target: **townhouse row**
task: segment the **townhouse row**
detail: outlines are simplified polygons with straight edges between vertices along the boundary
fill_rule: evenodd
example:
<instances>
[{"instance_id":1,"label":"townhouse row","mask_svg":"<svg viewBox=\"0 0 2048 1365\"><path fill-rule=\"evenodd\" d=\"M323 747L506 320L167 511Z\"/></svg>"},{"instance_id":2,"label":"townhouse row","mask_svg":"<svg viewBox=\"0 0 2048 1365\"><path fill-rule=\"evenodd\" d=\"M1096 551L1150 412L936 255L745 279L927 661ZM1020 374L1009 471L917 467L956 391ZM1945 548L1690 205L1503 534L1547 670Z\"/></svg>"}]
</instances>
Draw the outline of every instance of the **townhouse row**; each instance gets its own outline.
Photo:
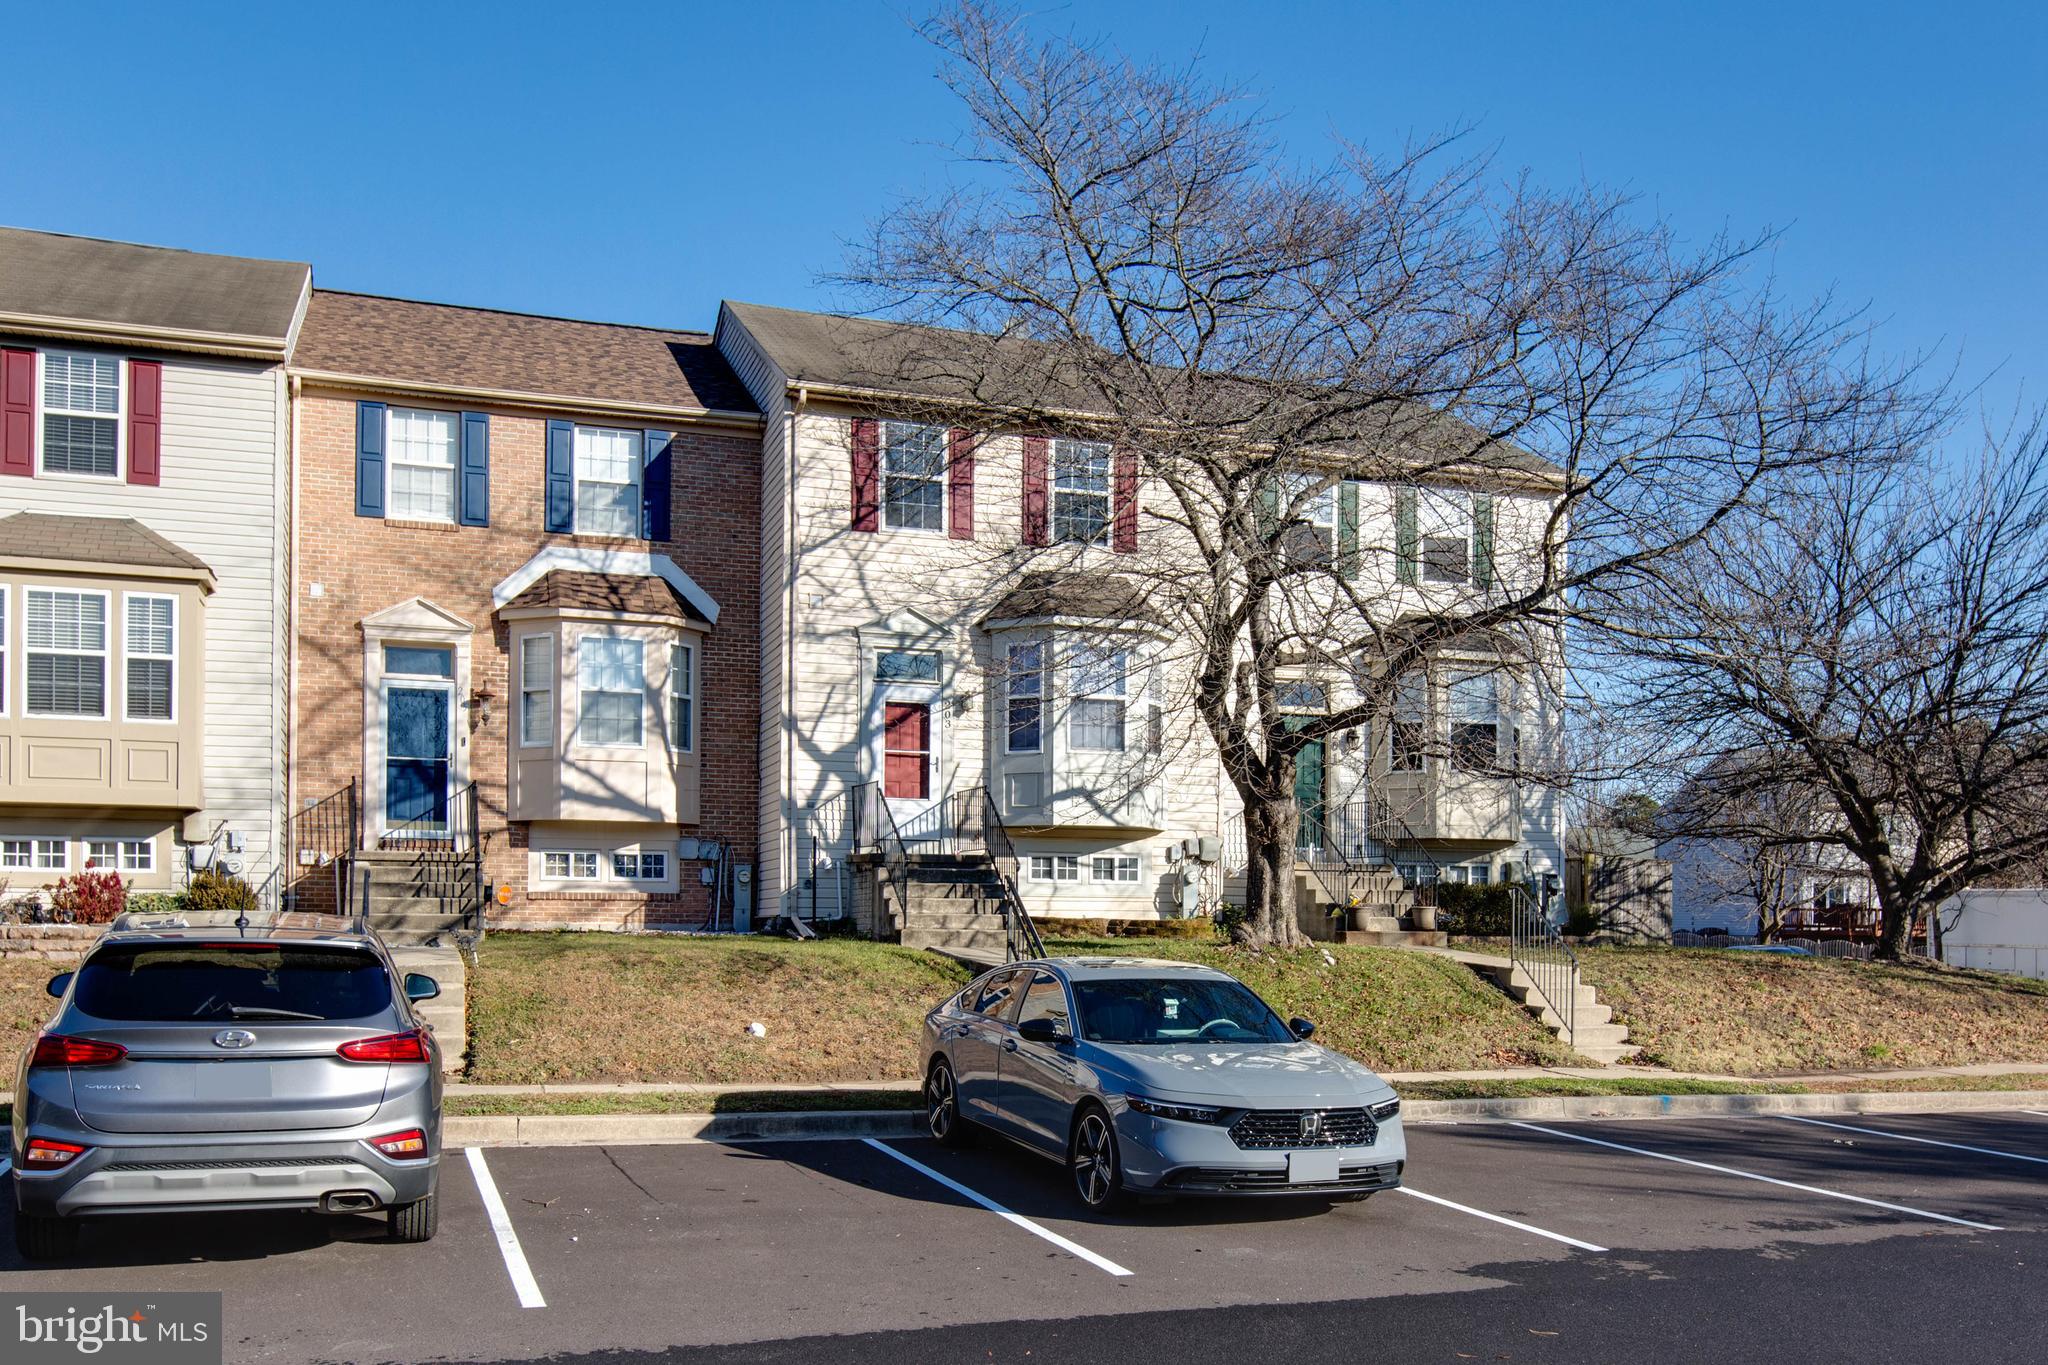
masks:
<instances>
[{"instance_id":1,"label":"townhouse row","mask_svg":"<svg viewBox=\"0 0 2048 1365\"><path fill-rule=\"evenodd\" d=\"M89 866L117 869L139 889L176 889L202 866L234 871L279 905L406 895L423 859L468 861L492 926L737 927L776 913L877 918L855 883L880 818L909 846L945 847L974 802L1007 828L1032 912L1122 918L1178 915L1226 895L1241 852L1234 797L1196 720L1170 697L1170 637L1130 568L1158 536L1137 457L1090 441L962 429L896 402L857 359L890 325L727 302L711 334L560 319L315 289L309 267L0 228L0 883L16 894ZM1301 767L1304 854L1351 839L1407 881L1485 881L1561 868L1562 815L1554 798L1501 775L1497 756L1559 718L1499 660L1449 658L1411 680L1392 725L1312 747ZM1308 520L1331 547L1387 543L1387 594L1416 583L1487 584L1548 507L1541 479L1413 490L1344 483L1314 502ZM1305 712L1345 704L1342 678L1291 681L1286 703ZM1403 810L1398 831L1346 816L1372 802Z\"/></svg>"}]
</instances>

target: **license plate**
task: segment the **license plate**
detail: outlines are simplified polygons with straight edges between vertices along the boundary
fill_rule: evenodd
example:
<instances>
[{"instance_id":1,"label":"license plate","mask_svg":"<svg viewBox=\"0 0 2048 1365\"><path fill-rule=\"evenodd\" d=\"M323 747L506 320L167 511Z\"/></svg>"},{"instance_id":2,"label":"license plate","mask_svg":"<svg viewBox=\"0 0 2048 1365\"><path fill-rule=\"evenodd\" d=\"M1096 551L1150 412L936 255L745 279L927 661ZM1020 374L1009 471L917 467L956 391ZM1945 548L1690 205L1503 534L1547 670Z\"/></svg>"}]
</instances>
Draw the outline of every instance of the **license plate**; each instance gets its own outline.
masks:
<instances>
[{"instance_id":1,"label":"license plate","mask_svg":"<svg viewBox=\"0 0 2048 1365\"><path fill-rule=\"evenodd\" d=\"M1339 1177L1339 1153L1333 1149L1329 1151L1298 1152L1289 1154L1288 1178L1290 1184L1321 1183L1336 1182Z\"/></svg>"},{"instance_id":2,"label":"license plate","mask_svg":"<svg viewBox=\"0 0 2048 1365\"><path fill-rule=\"evenodd\" d=\"M204 1063L197 1068L194 1097L199 1100L229 1101L273 1098L272 1071L269 1063Z\"/></svg>"}]
</instances>

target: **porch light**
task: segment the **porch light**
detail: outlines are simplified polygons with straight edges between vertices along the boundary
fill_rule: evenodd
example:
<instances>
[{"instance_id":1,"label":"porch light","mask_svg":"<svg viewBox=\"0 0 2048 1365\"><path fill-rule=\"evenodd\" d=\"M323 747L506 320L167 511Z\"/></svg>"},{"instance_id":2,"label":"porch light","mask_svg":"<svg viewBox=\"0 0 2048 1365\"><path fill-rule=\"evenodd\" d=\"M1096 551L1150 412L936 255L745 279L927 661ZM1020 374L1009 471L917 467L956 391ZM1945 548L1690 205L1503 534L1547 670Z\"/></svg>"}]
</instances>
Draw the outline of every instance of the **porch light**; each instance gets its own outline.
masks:
<instances>
[{"instance_id":1,"label":"porch light","mask_svg":"<svg viewBox=\"0 0 2048 1365\"><path fill-rule=\"evenodd\" d=\"M495 694L486 688L476 688L470 693L468 704L472 711L471 726L473 730L481 725L489 723L491 716L491 704L495 699Z\"/></svg>"}]
</instances>

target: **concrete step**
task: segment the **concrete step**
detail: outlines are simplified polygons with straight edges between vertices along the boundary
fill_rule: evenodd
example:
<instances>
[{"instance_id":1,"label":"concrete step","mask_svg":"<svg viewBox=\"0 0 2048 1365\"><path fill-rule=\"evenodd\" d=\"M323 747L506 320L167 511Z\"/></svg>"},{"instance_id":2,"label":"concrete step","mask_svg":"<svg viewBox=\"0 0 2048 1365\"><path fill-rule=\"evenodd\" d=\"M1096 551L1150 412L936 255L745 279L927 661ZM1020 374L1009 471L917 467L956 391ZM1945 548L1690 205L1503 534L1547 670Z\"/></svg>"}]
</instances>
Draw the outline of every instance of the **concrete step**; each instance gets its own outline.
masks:
<instances>
[{"instance_id":1,"label":"concrete step","mask_svg":"<svg viewBox=\"0 0 2048 1365\"><path fill-rule=\"evenodd\" d=\"M1443 931L1395 930L1344 930L1338 941L1346 945L1393 947L1447 947L1448 937Z\"/></svg>"},{"instance_id":2,"label":"concrete step","mask_svg":"<svg viewBox=\"0 0 2048 1365\"><path fill-rule=\"evenodd\" d=\"M993 928L1001 929L1005 920L999 910L988 913L921 913L914 911L904 927L934 932L967 932Z\"/></svg>"},{"instance_id":3,"label":"concrete step","mask_svg":"<svg viewBox=\"0 0 2048 1365\"><path fill-rule=\"evenodd\" d=\"M965 930L926 930L913 924L902 931L901 944L907 948L947 950L973 954L1002 953L1007 949L1007 937L1002 928Z\"/></svg>"},{"instance_id":4,"label":"concrete step","mask_svg":"<svg viewBox=\"0 0 2048 1365\"><path fill-rule=\"evenodd\" d=\"M1632 1045L1600 1045L1584 1044L1575 1049L1579 1054L1602 1065L1612 1065L1638 1055L1641 1051L1640 1047Z\"/></svg>"}]
</instances>

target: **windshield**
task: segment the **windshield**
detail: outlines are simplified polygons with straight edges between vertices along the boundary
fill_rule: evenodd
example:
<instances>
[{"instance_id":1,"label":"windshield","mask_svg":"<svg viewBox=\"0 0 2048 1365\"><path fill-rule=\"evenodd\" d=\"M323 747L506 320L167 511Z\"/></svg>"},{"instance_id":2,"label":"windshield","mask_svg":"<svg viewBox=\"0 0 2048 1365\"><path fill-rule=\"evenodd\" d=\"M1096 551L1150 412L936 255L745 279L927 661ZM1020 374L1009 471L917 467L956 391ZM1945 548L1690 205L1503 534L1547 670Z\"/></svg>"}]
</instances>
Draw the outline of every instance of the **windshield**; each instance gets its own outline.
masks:
<instances>
[{"instance_id":1,"label":"windshield","mask_svg":"<svg viewBox=\"0 0 2048 1365\"><path fill-rule=\"evenodd\" d=\"M1111 1044L1280 1043L1295 1041L1289 1029L1257 995L1236 981L1198 978L1154 979L1130 978L1074 983L1083 1039Z\"/></svg>"},{"instance_id":2,"label":"windshield","mask_svg":"<svg viewBox=\"0 0 2048 1365\"><path fill-rule=\"evenodd\" d=\"M80 970L73 999L75 1007L96 1018L127 1021L310 1020L353 1020L381 1014L392 1005L390 980L380 961L371 953L327 946L251 942L247 944L115 944L94 955Z\"/></svg>"}]
</instances>

